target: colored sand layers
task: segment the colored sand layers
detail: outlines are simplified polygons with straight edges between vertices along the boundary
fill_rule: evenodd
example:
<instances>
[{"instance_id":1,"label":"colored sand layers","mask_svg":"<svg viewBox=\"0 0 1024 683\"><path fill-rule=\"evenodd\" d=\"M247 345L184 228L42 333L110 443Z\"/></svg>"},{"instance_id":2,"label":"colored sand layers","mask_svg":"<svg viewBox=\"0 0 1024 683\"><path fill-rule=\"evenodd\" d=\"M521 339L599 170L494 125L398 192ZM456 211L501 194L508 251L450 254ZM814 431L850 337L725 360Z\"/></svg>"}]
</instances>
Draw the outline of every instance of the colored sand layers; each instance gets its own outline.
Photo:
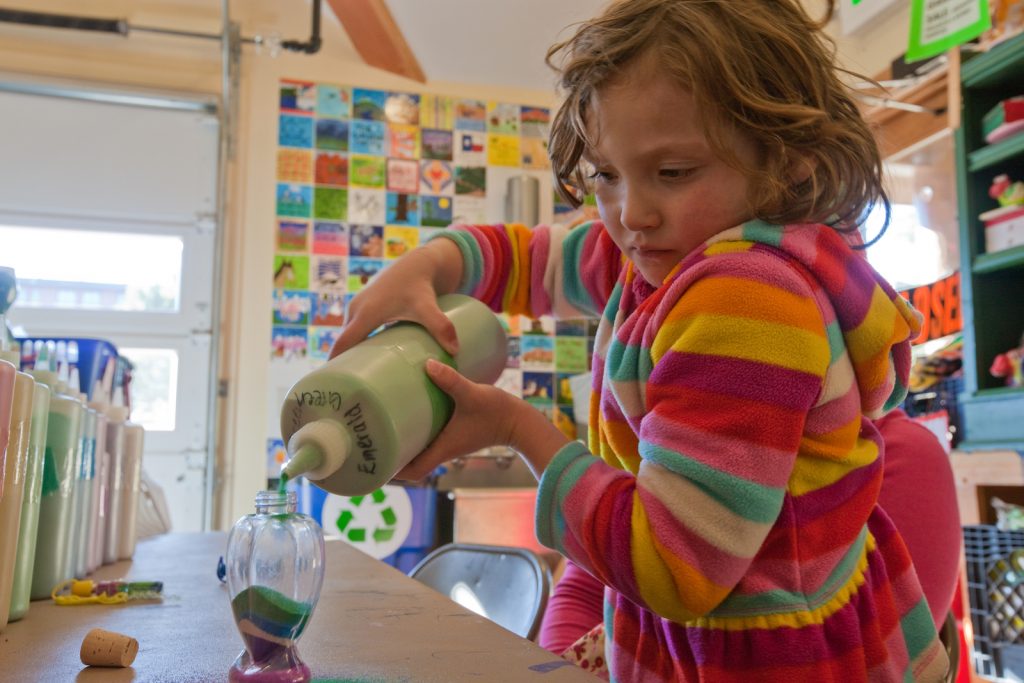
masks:
<instances>
[{"instance_id":1,"label":"colored sand layers","mask_svg":"<svg viewBox=\"0 0 1024 683\"><path fill-rule=\"evenodd\" d=\"M254 662L260 664L282 654L282 650L288 649L301 634L309 620L313 609L313 604L296 601L278 592L263 586L251 586L241 591L232 601L232 608L236 622Z\"/></svg>"}]
</instances>

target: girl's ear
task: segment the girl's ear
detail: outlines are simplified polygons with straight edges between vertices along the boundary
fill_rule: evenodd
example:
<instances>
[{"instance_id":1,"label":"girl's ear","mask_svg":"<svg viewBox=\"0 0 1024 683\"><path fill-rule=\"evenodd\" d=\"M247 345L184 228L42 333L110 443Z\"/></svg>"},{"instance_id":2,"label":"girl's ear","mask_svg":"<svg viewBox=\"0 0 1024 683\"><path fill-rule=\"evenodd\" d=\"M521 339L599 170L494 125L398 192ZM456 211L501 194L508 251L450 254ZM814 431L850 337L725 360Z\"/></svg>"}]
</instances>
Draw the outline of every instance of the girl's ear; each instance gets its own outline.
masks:
<instances>
[{"instance_id":1,"label":"girl's ear","mask_svg":"<svg viewBox=\"0 0 1024 683\"><path fill-rule=\"evenodd\" d=\"M794 185L800 185L809 179L815 170L817 165L817 160L808 155L797 153L791 153L791 157L788 169L788 174L790 179Z\"/></svg>"}]
</instances>

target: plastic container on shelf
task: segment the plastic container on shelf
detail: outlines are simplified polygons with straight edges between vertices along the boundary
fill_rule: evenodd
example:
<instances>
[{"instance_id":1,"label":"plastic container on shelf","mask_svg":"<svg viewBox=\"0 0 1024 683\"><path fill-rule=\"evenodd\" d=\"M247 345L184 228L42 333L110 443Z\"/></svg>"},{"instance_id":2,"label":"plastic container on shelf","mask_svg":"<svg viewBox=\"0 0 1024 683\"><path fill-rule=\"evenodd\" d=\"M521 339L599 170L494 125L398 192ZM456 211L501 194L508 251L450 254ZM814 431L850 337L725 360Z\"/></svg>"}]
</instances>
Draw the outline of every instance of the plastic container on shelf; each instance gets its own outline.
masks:
<instances>
[{"instance_id":1,"label":"plastic container on shelf","mask_svg":"<svg viewBox=\"0 0 1024 683\"><path fill-rule=\"evenodd\" d=\"M4 460L10 434L10 425L17 370L13 364L0 360L0 461ZM0 466L0 496L4 489L4 477L3 468Z\"/></svg>"},{"instance_id":2,"label":"plastic container on shelf","mask_svg":"<svg viewBox=\"0 0 1024 683\"><path fill-rule=\"evenodd\" d=\"M90 514L92 520L87 547L87 567L89 574L103 564L103 558L106 527L106 510L109 482L109 454L106 446L107 422L106 413L101 404L90 402L89 406L96 414L96 432L94 453L95 473L92 482L93 487Z\"/></svg>"},{"instance_id":3,"label":"plastic container on shelf","mask_svg":"<svg viewBox=\"0 0 1024 683\"><path fill-rule=\"evenodd\" d=\"M51 389L43 383L35 382L29 446L16 555L9 621L21 619L27 613L29 606L37 540L44 457L50 408Z\"/></svg>"},{"instance_id":4,"label":"plastic container on shelf","mask_svg":"<svg viewBox=\"0 0 1024 683\"><path fill-rule=\"evenodd\" d=\"M54 349L58 343L63 343L67 351L67 361L78 369L79 385L73 388L86 394L91 399L95 398L92 394L96 381L102 378L108 363L112 359L116 361L118 354L117 348L110 342L102 339L82 337L31 337L18 338L21 345L21 364L23 368L31 368L35 366L38 347L45 345ZM55 356L51 351L50 356Z\"/></svg>"},{"instance_id":5,"label":"plastic container on shelf","mask_svg":"<svg viewBox=\"0 0 1024 683\"><path fill-rule=\"evenodd\" d=\"M89 447L87 434L88 426L88 415L86 405L79 397L81 393L58 381L58 392L78 405L79 416L77 438L71 474L72 478L69 505L68 539L64 549L63 566L64 578L73 578L77 575L80 552L80 530L86 520L80 519L81 501L85 494L86 482L85 480Z\"/></svg>"},{"instance_id":6,"label":"plastic container on shelf","mask_svg":"<svg viewBox=\"0 0 1024 683\"><path fill-rule=\"evenodd\" d=\"M979 219L984 223L985 253L993 253L1024 244L1024 205L1011 205L987 211L979 215Z\"/></svg>"},{"instance_id":7,"label":"plastic container on shelf","mask_svg":"<svg viewBox=\"0 0 1024 683\"><path fill-rule=\"evenodd\" d=\"M73 490L75 483L75 463L80 463L81 425L84 410L82 404L76 399L58 393L55 389L57 382L55 373L43 370L32 370L33 377L51 388L50 411L47 427L46 449L43 466L42 489L31 593L32 599L48 598L53 587L68 578L67 549L72 539Z\"/></svg>"},{"instance_id":8,"label":"plastic container on shelf","mask_svg":"<svg viewBox=\"0 0 1024 683\"><path fill-rule=\"evenodd\" d=\"M131 559L134 554L137 538L138 503L141 481L144 431L142 426L131 422L124 422L124 436L122 490L121 516L118 551L118 559L123 560ZM120 411L115 407L116 417L127 417L127 410L122 407Z\"/></svg>"},{"instance_id":9,"label":"plastic container on shelf","mask_svg":"<svg viewBox=\"0 0 1024 683\"><path fill-rule=\"evenodd\" d=\"M73 576L77 578L84 578L91 570L89 566L90 538L95 521L92 513L95 477L96 473L96 431L98 423L98 413L86 405L83 414L83 453L79 479L76 483L78 490L76 494L74 553L75 560ZM79 399L84 401L84 394L79 394Z\"/></svg>"},{"instance_id":10,"label":"plastic container on shelf","mask_svg":"<svg viewBox=\"0 0 1024 683\"><path fill-rule=\"evenodd\" d=\"M982 132L987 143L993 144L1013 136L1024 133L1024 95L1018 95L1001 101L984 115L981 122Z\"/></svg>"},{"instance_id":11,"label":"plastic container on shelf","mask_svg":"<svg viewBox=\"0 0 1024 683\"><path fill-rule=\"evenodd\" d=\"M25 475L29 450L32 411L35 382L27 373L17 372L10 412L10 433L6 451L6 457L0 460L0 469L4 470L5 487L0 497L0 632L8 623L12 595Z\"/></svg>"},{"instance_id":12,"label":"plastic container on shelf","mask_svg":"<svg viewBox=\"0 0 1024 683\"><path fill-rule=\"evenodd\" d=\"M106 406L107 421L106 436L107 460L107 495L104 502L105 508L105 525L102 564L110 564L119 560L122 523L122 511L125 495L125 421L126 411L115 406Z\"/></svg>"}]
</instances>

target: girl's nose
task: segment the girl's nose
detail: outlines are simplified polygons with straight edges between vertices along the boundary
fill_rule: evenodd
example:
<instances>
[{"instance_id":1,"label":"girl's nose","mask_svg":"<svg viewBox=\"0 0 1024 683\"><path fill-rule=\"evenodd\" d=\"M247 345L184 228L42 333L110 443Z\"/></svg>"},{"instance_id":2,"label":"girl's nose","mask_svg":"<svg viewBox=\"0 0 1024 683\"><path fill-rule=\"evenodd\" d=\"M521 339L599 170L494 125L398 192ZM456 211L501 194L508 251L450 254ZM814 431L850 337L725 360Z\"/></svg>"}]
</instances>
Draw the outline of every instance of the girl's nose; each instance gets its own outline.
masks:
<instances>
[{"instance_id":1,"label":"girl's nose","mask_svg":"<svg viewBox=\"0 0 1024 683\"><path fill-rule=\"evenodd\" d=\"M624 189L621 200L620 213L620 221L623 227L631 231L639 231L648 230L658 225L658 213L656 205L651 199L647 192L640 188L633 186Z\"/></svg>"}]
</instances>

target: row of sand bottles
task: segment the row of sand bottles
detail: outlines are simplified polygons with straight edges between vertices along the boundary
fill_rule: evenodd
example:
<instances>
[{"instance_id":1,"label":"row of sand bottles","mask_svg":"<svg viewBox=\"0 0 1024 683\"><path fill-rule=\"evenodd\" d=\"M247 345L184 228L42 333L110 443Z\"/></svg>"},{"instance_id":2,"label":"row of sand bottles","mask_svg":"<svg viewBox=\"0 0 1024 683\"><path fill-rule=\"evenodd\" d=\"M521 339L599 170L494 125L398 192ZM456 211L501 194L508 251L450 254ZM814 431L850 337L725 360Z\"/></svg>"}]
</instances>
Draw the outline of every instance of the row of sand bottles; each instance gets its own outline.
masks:
<instances>
[{"instance_id":1,"label":"row of sand bottles","mask_svg":"<svg viewBox=\"0 0 1024 683\"><path fill-rule=\"evenodd\" d=\"M109 394L97 386L92 403L80 391L73 371L66 381L49 368L47 347L43 346L37 354L35 368L19 372L19 352L0 349L0 628L27 615L30 600L48 599L54 587L70 578L85 578L100 566L132 558L135 549L137 511L143 441L143 427L128 422L128 408L109 404ZM6 327L0 327L0 345L6 345Z\"/></svg>"}]
</instances>

